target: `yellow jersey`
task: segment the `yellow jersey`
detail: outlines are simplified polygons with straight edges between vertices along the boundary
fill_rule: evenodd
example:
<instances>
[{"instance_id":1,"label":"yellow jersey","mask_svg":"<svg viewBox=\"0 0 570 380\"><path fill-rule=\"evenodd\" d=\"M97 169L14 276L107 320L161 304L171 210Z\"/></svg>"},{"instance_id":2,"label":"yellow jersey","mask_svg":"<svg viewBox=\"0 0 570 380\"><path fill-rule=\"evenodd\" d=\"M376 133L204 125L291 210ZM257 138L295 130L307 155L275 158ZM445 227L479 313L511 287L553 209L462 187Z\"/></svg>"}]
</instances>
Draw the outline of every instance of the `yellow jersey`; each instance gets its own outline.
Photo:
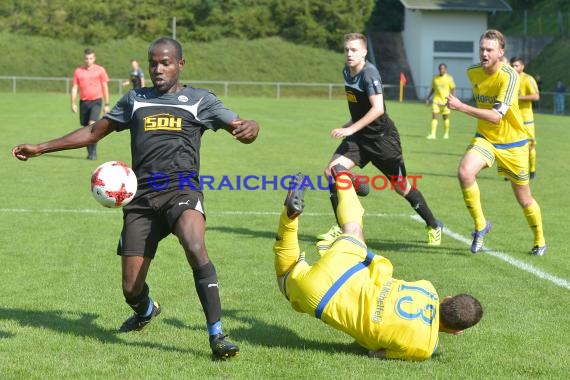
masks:
<instances>
[{"instance_id":1,"label":"yellow jersey","mask_svg":"<svg viewBox=\"0 0 570 380\"><path fill-rule=\"evenodd\" d=\"M525 96L539 93L538 87L536 81L532 76L522 72L520 75L521 82L519 96ZM519 106L523 120L525 125L532 124L534 123L533 109L532 100L519 100Z\"/></svg>"},{"instance_id":2,"label":"yellow jersey","mask_svg":"<svg viewBox=\"0 0 570 380\"><path fill-rule=\"evenodd\" d=\"M385 349L387 359L423 360L430 358L437 346L439 327L439 298L432 284L428 281L407 282L392 278L393 266L387 258L368 251L364 243L349 235L342 235L329 246L319 248L323 256L312 266L301 258L284 279L284 285L282 290L295 310L317 317L327 324L350 335L362 346L373 351Z\"/></svg>"},{"instance_id":3,"label":"yellow jersey","mask_svg":"<svg viewBox=\"0 0 570 380\"><path fill-rule=\"evenodd\" d=\"M477 134L481 136L497 147L508 147L512 144L520 144L527 140L529 134L524 125L518 103L518 96L520 88L520 78L518 73L509 65L501 64L501 67L494 74L487 74L483 69L479 63L468 68L467 75L472 85L473 93L477 108L484 109L492 109L496 103L501 103L508 108L497 125L486 120L478 119L477 124Z\"/></svg>"},{"instance_id":4,"label":"yellow jersey","mask_svg":"<svg viewBox=\"0 0 570 380\"><path fill-rule=\"evenodd\" d=\"M434 90L433 103L444 107L447 103L447 98L455 87L454 78L450 75L446 73L443 75L437 75L433 77L432 82L432 89Z\"/></svg>"}]
</instances>

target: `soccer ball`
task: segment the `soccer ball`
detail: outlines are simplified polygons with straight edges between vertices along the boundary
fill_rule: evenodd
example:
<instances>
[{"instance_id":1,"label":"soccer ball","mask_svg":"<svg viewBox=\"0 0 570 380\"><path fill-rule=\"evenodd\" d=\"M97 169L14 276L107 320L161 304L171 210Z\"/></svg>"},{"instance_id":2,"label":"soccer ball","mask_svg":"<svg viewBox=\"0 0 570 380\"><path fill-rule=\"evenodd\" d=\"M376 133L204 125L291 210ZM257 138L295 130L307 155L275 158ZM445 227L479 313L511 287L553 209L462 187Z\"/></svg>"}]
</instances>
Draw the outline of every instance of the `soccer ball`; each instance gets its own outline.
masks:
<instances>
[{"instance_id":1,"label":"soccer ball","mask_svg":"<svg viewBox=\"0 0 570 380\"><path fill-rule=\"evenodd\" d=\"M106 207L111 208L122 207L129 203L135 196L137 188L137 179L135 174L131 168L123 162L117 161L110 161L102 164L95 169L91 177L91 192L97 202Z\"/></svg>"}]
</instances>

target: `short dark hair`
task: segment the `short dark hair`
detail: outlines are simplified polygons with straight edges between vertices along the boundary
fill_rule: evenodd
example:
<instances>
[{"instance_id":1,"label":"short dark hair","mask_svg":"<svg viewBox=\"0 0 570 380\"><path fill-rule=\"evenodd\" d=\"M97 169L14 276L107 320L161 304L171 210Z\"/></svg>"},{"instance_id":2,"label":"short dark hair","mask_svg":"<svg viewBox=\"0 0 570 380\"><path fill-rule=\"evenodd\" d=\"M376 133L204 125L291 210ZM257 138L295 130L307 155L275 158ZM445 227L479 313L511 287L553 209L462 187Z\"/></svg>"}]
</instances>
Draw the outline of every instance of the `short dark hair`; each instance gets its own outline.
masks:
<instances>
[{"instance_id":1,"label":"short dark hair","mask_svg":"<svg viewBox=\"0 0 570 380\"><path fill-rule=\"evenodd\" d=\"M479 301L472 296L467 294L459 294L445 301L440 304L440 320L446 327L455 330L462 330L471 327L479 322L483 314L482 306Z\"/></svg>"},{"instance_id":2,"label":"short dark hair","mask_svg":"<svg viewBox=\"0 0 570 380\"><path fill-rule=\"evenodd\" d=\"M182 51L182 47L180 43L176 40L172 38L168 37L161 37L154 41L150 46L148 51L149 55L151 51L156 45L163 44L169 44L175 48L175 53L176 59L181 60L183 56Z\"/></svg>"},{"instance_id":3,"label":"short dark hair","mask_svg":"<svg viewBox=\"0 0 570 380\"><path fill-rule=\"evenodd\" d=\"M84 51L84 55L87 55L94 54L94 51L90 48L86 48Z\"/></svg>"},{"instance_id":4,"label":"short dark hair","mask_svg":"<svg viewBox=\"0 0 570 380\"><path fill-rule=\"evenodd\" d=\"M515 63L515 62L519 62L523 65L524 65L524 61L523 61L522 57L518 57L516 56L511 58L510 63L511 65Z\"/></svg>"},{"instance_id":5,"label":"short dark hair","mask_svg":"<svg viewBox=\"0 0 570 380\"><path fill-rule=\"evenodd\" d=\"M364 46L367 46L367 38L364 34L358 33L349 33L344 35L344 43L355 40L360 40L363 42Z\"/></svg>"}]
</instances>

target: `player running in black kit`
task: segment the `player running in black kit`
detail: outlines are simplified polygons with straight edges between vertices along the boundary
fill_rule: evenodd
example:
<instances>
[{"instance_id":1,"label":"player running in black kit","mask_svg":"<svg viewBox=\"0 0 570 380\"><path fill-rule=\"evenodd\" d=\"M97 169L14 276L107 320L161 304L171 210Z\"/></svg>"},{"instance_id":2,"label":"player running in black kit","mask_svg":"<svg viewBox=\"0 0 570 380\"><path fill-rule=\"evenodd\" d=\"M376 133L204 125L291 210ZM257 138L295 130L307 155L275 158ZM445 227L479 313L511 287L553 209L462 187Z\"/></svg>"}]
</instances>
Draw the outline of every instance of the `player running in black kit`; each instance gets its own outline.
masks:
<instances>
[{"instance_id":1,"label":"player running in black kit","mask_svg":"<svg viewBox=\"0 0 570 380\"><path fill-rule=\"evenodd\" d=\"M205 245L205 216L202 193L199 189L199 151L202 134L207 130L226 129L238 141L248 144L255 140L259 132L259 124L253 120L243 120L236 114L226 108L215 95L206 90L183 86L179 81L179 75L185 64L181 46L177 41L169 38L160 38L151 44L148 53L150 77L154 86L129 91L107 115L87 128L81 128L63 137L36 145L20 145L13 148L12 154L21 161L49 152L79 148L96 142L114 131L130 130L132 165L138 179L138 191L132 202L124 208L123 227L117 251L122 260L122 283L125 300L135 313L123 323L118 331L127 332L144 328L161 311L160 305L149 296L149 288L145 280L160 240L172 233L176 235L186 254L187 259L193 271L196 289L206 317L211 349L214 357L224 359L238 354L238 347L226 339L222 331L221 308L216 270L209 258Z\"/></svg>"},{"instance_id":2,"label":"player running in black kit","mask_svg":"<svg viewBox=\"0 0 570 380\"><path fill-rule=\"evenodd\" d=\"M406 170L398 130L387 114L384 102L381 78L377 68L366 60L367 38L359 33L346 34L344 40L346 63L343 73L346 93L351 119L341 127L331 131L331 137L343 140L333 155L325 170L326 178L331 178L331 168L338 164L350 170L357 165L362 168L370 162L390 180L395 179L394 190L405 198L425 222L429 245L440 245L443 225L435 218L420 191L410 185L406 178ZM327 232L317 237L322 240L331 240L342 232L336 224ZM336 214L338 199L336 185L330 184L330 196L333 210Z\"/></svg>"}]
</instances>

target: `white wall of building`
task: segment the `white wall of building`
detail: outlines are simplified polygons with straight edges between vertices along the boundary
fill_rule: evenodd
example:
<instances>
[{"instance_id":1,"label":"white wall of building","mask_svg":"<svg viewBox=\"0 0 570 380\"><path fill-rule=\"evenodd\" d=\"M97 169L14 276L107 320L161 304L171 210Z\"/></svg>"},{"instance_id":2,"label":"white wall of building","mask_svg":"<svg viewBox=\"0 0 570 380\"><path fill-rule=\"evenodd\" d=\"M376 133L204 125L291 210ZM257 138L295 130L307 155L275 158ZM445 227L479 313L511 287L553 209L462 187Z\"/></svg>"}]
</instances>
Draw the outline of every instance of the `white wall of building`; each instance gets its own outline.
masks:
<instances>
[{"instance_id":1,"label":"white wall of building","mask_svg":"<svg viewBox=\"0 0 570 380\"><path fill-rule=\"evenodd\" d=\"M454 77L459 96L464 99L471 98L471 87L466 75L466 68L472 64L479 62L479 55L478 48L480 35L487 29L487 14L483 12L453 12L410 10L406 8L404 29L402 36L410 68L417 91L417 96L421 99L425 98L430 87L432 77L436 74L439 63L446 63L448 67L448 72ZM473 50L468 52L434 52L434 41L472 42Z\"/></svg>"}]
</instances>

